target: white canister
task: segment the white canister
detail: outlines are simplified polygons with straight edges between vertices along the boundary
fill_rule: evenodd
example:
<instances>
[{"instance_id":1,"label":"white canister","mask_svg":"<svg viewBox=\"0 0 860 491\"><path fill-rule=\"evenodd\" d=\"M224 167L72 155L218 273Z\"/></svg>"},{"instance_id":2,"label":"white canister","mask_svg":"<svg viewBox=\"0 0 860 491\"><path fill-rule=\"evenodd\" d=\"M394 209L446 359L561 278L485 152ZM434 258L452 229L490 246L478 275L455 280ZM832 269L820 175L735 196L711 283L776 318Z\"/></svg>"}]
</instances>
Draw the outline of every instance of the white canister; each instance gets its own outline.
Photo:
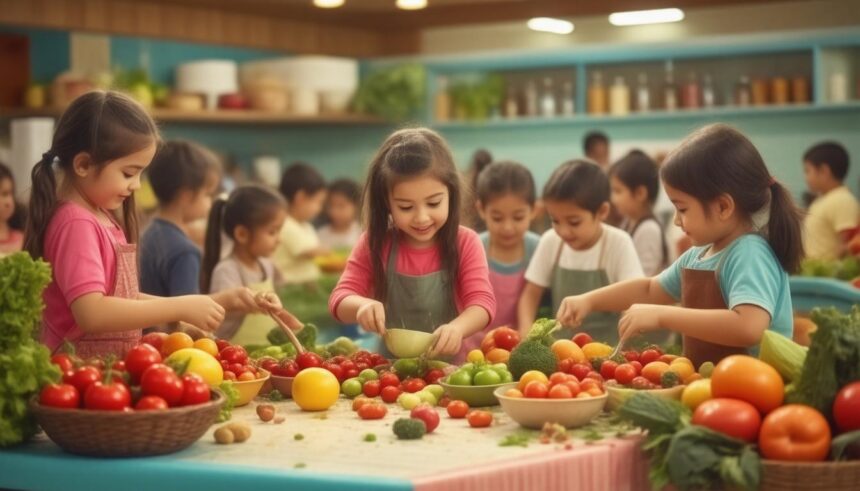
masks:
<instances>
[{"instance_id":1,"label":"white canister","mask_svg":"<svg viewBox=\"0 0 860 491\"><path fill-rule=\"evenodd\" d=\"M318 115L320 111L319 95L315 90L299 87L291 89L291 108L293 113L297 115L308 116L313 116Z\"/></svg>"},{"instance_id":2,"label":"white canister","mask_svg":"<svg viewBox=\"0 0 860 491\"><path fill-rule=\"evenodd\" d=\"M841 72L830 74L829 83L829 102L834 102L839 103L848 101L848 81L845 73Z\"/></svg>"},{"instance_id":3,"label":"white canister","mask_svg":"<svg viewBox=\"0 0 860 491\"><path fill-rule=\"evenodd\" d=\"M270 186L276 187L279 185L281 172L280 159L274 156L268 156L265 155L254 158L253 165L256 177L262 182Z\"/></svg>"}]
</instances>

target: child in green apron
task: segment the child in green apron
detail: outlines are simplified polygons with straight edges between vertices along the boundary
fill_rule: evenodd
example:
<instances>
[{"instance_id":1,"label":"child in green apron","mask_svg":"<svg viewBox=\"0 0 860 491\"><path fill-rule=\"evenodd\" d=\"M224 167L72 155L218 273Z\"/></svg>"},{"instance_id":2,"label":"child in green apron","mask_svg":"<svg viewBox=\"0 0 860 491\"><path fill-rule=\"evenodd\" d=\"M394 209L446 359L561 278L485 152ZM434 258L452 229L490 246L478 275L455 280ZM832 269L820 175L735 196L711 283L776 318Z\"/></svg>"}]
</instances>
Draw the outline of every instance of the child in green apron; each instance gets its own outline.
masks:
<instances>
[{"instance_id":1,"label":"child in green apron","mask_svg":"<svg viewBox=\"0 0 860 491\"><path fill-rule=\"evenodd\" d=\"M799 215L788 190L772 177L756 148L743 134L725 125L717 124L703 127L688 137L668 157L660 173L666 191L676 208L675 220L695 245L658 276L627 281L584 294L565 298L556 316L565 325L579 325L593 312L626 312L619 323L618 331L622 343L633 336L664 328L682 334L684 341L684 354L697 365L707 361L717 362L729 354L755 352L764 331L769 329L792 338L793 324L788 273L796 271L803 255Z\"/></svg>"},{"instance_id":2,"label":"child in green apron","mask_svg":"<svg viewBox=\"0 0 860 491\"><path fill-rule=\"evenodd\" d=\"M201 278L201 291L213 293L239 287L246 287L256 293L272 292L276 284L281 282L277 270L268 258L279 244L280 231L286 217L286 203L279 195L262 187L254 186L242 186L233 191L227 200L219 199L213 204L208 223ZM266 337L275 323L264 313L258 311L249 313L241 312L227 314L224 322L216 331L216 336L244 346L269 344ZM232 240L232 249L229 255L221 259L221 238L223 232Z\"/></svg>"},{"instance_id":3,"label":"child in green apron","mask_svg":"<svg viewBox=\"0 0 860 491\"><path fill-rule=\"evenodd\" d=\"M460 177L447 144L438 134L428 129L419 128L396 131L384 142L371 164L364 197L368 230L361 236L329 301L330 312L344 323L357 322L363 329L383 336L387 328L403 328L437 334L430 355L453 355L457 353L464 338L481 330L491 322L496 306L488 278L487 262L480 240L475 232L459 226L461 190Z\"/></svg>"},{"instance_id":4,"label":"child in green apron","mask_svg":"<svg viewBox=\"0 0 860 491\"><path fill-rule=\"evenodd\" d=\"M553 307L556 311L565 297L587 293L613 283L644 276L631 238L624 231L602 223L609 213L609 185L607 176L600 167L590 161L574 160L564 164L554 171L544 188L543 201L554 227L542 236L525 276L527 282L519 301L518 320L520 330L524 335L533 323L540 300L546 288L551 289ZM596 340L612 343L617 340L617 314L602 314L589 319L581 328ZM573 334L568 325L561 335L569 338Z\"/></svg>"}]
</instances>

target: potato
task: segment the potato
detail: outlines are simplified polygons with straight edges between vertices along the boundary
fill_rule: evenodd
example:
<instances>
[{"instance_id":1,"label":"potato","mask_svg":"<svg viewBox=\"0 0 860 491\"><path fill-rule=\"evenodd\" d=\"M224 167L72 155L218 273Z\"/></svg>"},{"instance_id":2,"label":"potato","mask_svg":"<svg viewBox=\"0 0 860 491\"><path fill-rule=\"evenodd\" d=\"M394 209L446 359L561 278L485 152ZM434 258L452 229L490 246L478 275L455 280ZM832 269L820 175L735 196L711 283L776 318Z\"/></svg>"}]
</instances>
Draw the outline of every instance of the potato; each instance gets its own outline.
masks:
<instances>
[{"instance_id":1,"label":"potato","mask_svg":"<svg viewBox=\"0 0 860 491\"><path fill-rule=\"evenodd\" d=\"M229 427L225 426L220 427L214 432L214 436L216 443L221 444L230 444L234 442L235 438L234 434Z\"/></svg>"},{"instance_id":2,"label":"potato","mask_svg":"<svg viewBox=\"0 0 860 491\"><path fill-rule=\"evenodd\" d=\"M251 427L247 423L243 422L236 422L226 425L232 432L234 436L234 441L237 443L241 443L247 440L251 435Z\"/></svg>"}]
</instances>

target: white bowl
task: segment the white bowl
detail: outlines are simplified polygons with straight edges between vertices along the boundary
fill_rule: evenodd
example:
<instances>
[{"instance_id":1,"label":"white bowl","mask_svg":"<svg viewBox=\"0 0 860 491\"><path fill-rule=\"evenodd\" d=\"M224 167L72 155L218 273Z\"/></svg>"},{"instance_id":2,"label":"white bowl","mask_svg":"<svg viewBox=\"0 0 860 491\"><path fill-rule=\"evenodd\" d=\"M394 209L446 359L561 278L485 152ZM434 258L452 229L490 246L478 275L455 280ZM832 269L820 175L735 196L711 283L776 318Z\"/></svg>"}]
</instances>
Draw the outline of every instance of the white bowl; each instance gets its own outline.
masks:
<instances>
[{"instance_id":1,"label":"white bowl","mask_svg":"<svg viewBox=\"0 0 860 491\"><path fill-rule=\"evenodd\" d=\"M387 349L395 358L412 358L417 357L429 350L434 342L435 337L433 334L419 331L395 328L393 329L387 329L383 337Z\"/></svg>"},{"instance_id":2,"label":"white bowl","mask_svg":"<svg viewBox=\"0 0 860 491\"><path fill-rule=\"evenodd\" d=\"M522 426L534 429L541 429L545 423L556 423L568 428L573 428L586 425L602 411L608 399L608 394L586 398L558 399L546 399L504 396L504 392L512 388L516 388L517 383L510 383L496 389L494 393L505 413Z\"/></svg>"}]
</instances>

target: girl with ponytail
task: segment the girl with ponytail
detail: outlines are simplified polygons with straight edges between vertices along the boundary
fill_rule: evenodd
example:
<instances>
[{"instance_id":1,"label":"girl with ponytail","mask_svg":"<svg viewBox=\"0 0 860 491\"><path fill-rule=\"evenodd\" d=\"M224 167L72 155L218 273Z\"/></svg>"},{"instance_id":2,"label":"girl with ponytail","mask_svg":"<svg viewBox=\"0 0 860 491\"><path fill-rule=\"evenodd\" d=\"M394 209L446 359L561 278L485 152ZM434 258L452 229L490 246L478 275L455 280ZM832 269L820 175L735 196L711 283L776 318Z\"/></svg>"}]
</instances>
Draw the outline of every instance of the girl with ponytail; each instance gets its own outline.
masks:
<instances>
[{"instance_id":1,"label":"girl with ponytail","mask_svg":"<svg viewBox=\"0 0 860 491\"><path fill-rule=\"evenodd\" d=\"M619 283L583 295L565 298L558 312L557 318L566 325L577 326L592 311L626 311L618 326L622 342L633 336L662 328L680 333L684 339L684 354L697 365L706 361L717 362L724 357L736 353L756 353L764 330L772 330L791 339L793 332L792 307L787 276L798 269L803 253L799 212L785 187L772 176L754 145L740 132L721 123L704 127L689 136L668 157L661 171L661 177L666 191L676 208L675 220L695 245L658 276Z\"/></svg>"}]
</instances>

